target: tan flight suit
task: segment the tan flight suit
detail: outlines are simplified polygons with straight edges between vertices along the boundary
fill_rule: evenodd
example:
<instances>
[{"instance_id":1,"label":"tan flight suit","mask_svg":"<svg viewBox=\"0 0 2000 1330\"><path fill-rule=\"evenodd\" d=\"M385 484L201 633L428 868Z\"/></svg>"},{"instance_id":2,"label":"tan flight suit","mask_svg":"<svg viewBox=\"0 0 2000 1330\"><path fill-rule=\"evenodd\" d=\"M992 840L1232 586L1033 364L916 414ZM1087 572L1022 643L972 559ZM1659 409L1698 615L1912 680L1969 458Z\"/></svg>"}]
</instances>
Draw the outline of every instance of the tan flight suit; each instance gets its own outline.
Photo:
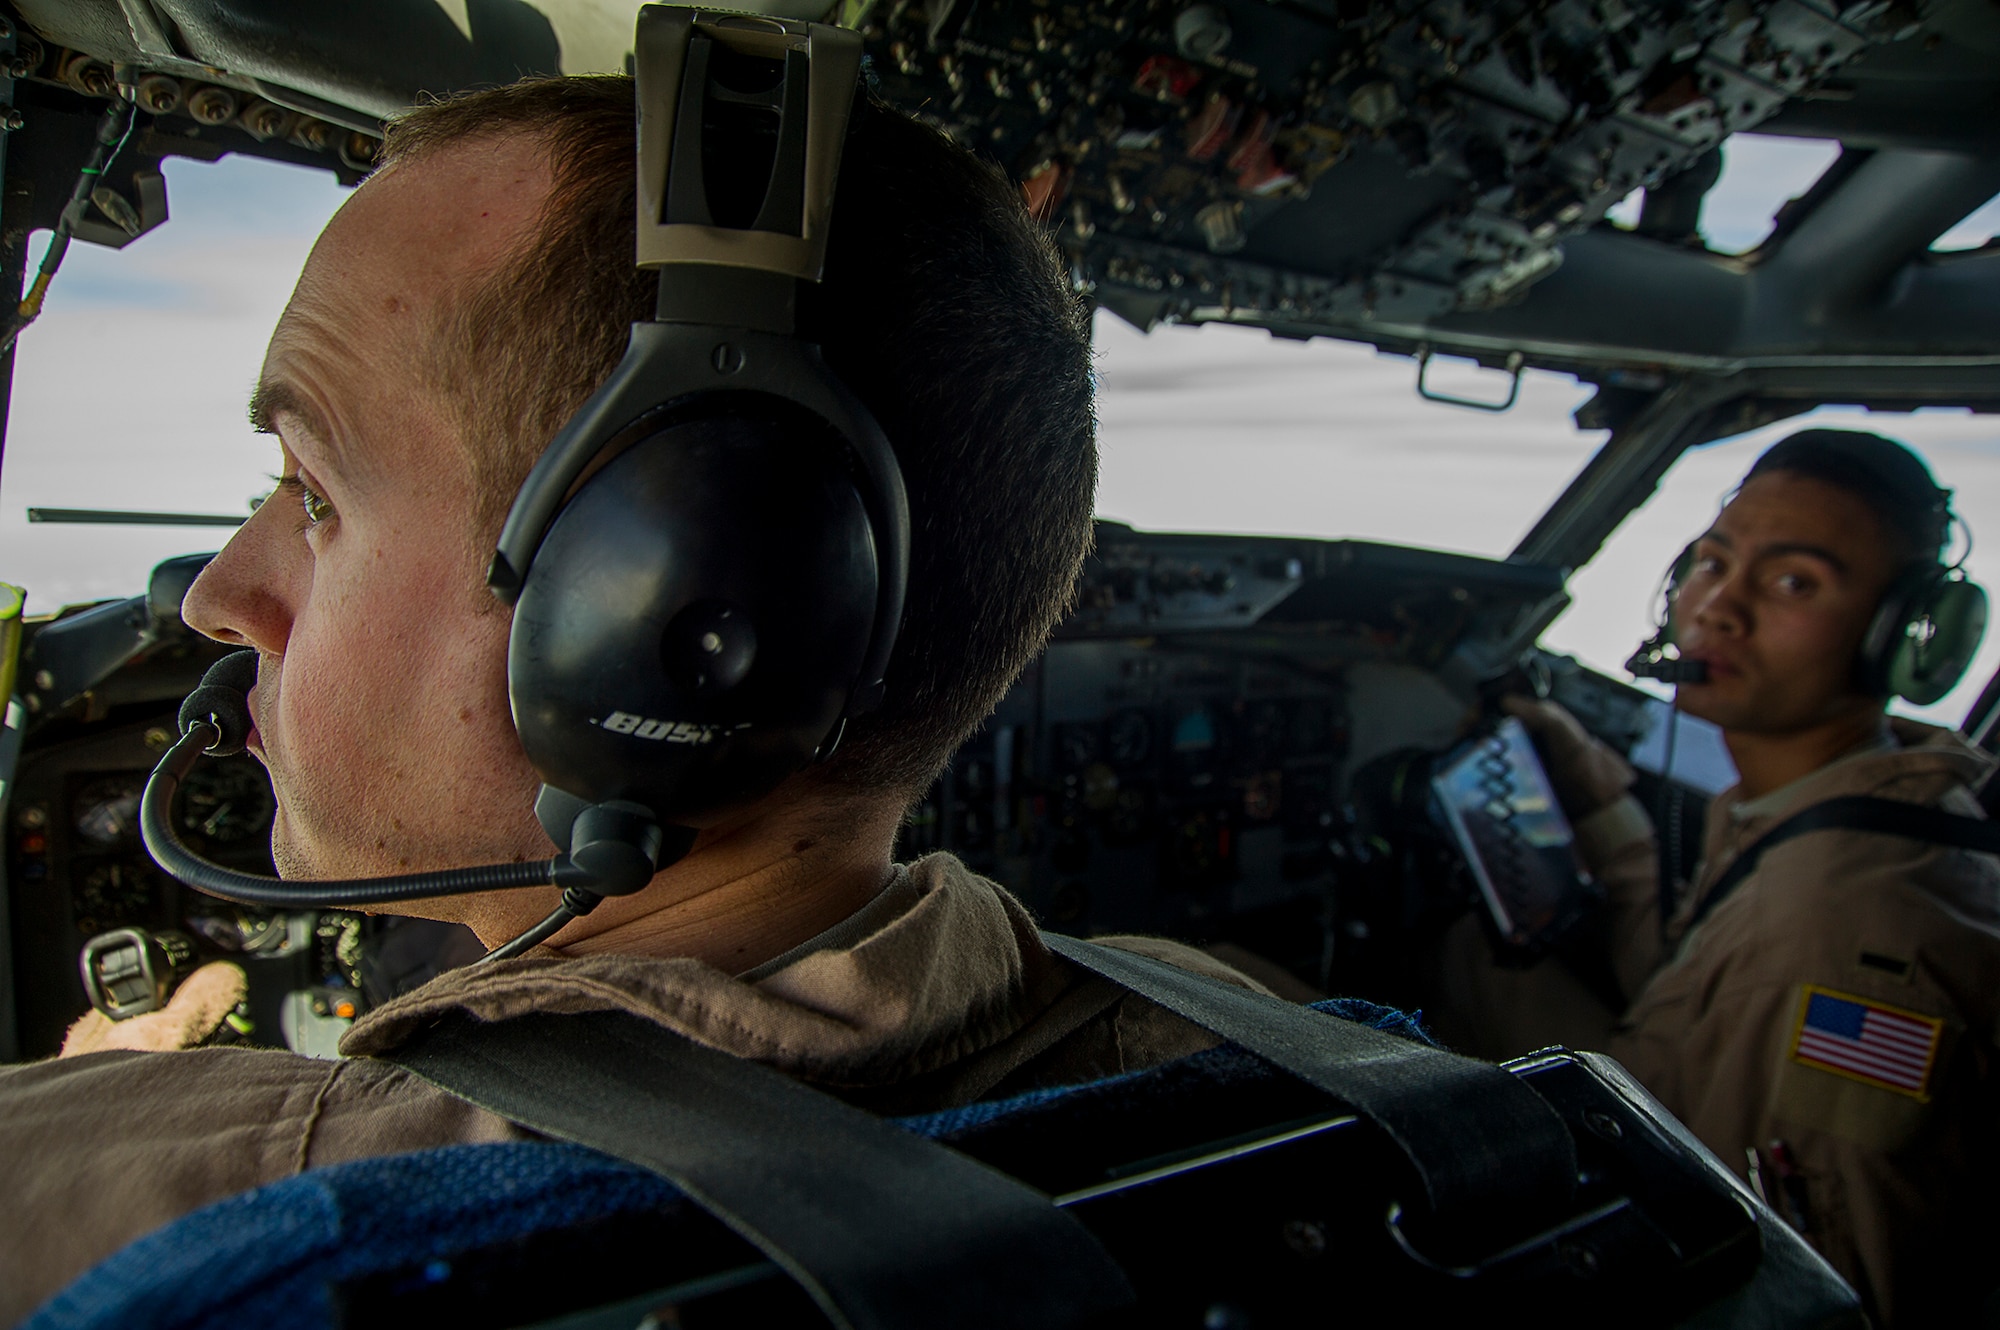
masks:
<instances>
[{"instance_id":1,"label":"tan flight suit","mask_svg":"<svg viewBox=\"0 0 2000 1330\"><path fill-rule=\"evenodd\" d=\"M1840 830L1812 831L1775 847L1697 927L1688 920L1735 856L1785 817L1834 796L1875 795L1981 816L1970 790L1991 762L1952 733L1897 720L1894 742L1865 747L1780 790L1745 804L1727 790L1709 806L1701 862L1662 937L1657 914L1657 862L1650 821L1629 795L1577 823L1580 848L1607 893L1613 968L1633 1002L1618 1021L1559 962L1511 972L1496 967L1474 920L1463 920L1444 945L1441 1000L1433 1015L1446 1041L1496 1059L1554 1041L1609 1050L1724 1160L1747 1172L1755 1149L1761 1187L1858 1290L1884 1325L1971 1324L1982 1293L2000 1285L1995 1157L2000 1138L1996 1042L2000 1042L2000 867L1993 858L1895 836ZM1848 1013L1867 1008L1915 1020L1905 1044L1930 1060L1920 1072L1905 1064L1875 1078L1816 1060L1803 1020L1811 988Z\"/></svg>"},{"instance_id":2,"label":"tan flight suit","mask_svg":"<svg viewBox=\"0 0 2000 1330\"><path fill-rule=\"evenodd\" d=\"M742 976L731 976L695 960L603 955L569 960L546 948L514 960L453 971L365 1016L347 1033L337 1062L238 1047L169 1052L103 1051L0 1069L0 1327L12 1325L89 1266L145 1232L198 1207L316 1166L455 1143L522 1139L530 1134L367 1055L388 1051L443 1013L461 1009L492 1021L528 1012L628 1011L715 1048L775 1067L882 1113L921 1112L1041 1086L1084 1082L1214 1046L1215 1036L1051 955L1024 909L1001 889L942 853L911 864L869 906L814 940ZM1099 939L1248 987L1260 986L1195 950L1157 939Z\"/></svg>"}]
</instances>

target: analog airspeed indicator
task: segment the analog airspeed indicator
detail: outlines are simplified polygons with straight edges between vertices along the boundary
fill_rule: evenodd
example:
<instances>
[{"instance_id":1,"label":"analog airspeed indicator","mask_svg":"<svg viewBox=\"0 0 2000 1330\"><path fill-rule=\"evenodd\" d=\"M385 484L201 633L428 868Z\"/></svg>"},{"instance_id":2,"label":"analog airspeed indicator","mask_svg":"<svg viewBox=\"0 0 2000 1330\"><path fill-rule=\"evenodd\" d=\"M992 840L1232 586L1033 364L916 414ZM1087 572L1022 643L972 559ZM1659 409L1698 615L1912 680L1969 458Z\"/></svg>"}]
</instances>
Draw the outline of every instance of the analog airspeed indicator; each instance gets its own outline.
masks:
<instances>
[{"instance_id":1,"label":"analog airspeed indicator","mask_svg":"<svg viewBox=\"0 0 2000 1330\"><path fill-rule=\"evenodd\" d=\"M251 759L234 759L199 763L183 782L176 823L183 835L199 836L212 845L230 845L247 842L268 834L275 807L268 779L261 766Z\"/></svg>"}]
</instances>

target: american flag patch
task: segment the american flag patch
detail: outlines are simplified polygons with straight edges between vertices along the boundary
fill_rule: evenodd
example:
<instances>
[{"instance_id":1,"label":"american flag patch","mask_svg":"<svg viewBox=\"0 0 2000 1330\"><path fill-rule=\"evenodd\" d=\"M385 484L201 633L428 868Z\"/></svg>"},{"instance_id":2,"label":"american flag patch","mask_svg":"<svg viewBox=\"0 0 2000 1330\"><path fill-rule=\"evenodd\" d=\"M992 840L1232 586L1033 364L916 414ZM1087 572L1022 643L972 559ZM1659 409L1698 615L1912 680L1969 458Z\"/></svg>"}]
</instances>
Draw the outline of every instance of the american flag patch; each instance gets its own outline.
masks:
<instances>
[{"instance_id":1,"label":"american flag patch","mask_svg":"<svg viewBox=\"0 0 2000 1330\"><path fill-rule=\"evenodd\" d=\"M1942 1020L1807 984L1790 1056L1802 1064L1926 1100L1928 1078L1933 1065L1943 1024Z\"/></svg>"}]
</instances>

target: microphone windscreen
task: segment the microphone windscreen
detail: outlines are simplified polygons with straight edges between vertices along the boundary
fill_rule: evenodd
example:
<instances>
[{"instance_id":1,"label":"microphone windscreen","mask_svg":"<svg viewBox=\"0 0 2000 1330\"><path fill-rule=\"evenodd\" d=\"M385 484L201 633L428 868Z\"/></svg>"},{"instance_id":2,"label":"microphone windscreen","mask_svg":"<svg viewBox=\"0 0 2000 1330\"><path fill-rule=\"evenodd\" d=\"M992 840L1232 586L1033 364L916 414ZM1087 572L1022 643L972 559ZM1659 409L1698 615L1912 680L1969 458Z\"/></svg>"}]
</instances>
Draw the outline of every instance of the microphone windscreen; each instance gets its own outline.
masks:
<instances>
[{"instance_id":1,"label":"microphone windscreen","mask_svg":"<svg viewBox=\"0 0 2000 1330\"><path fill-rule=\"evenodd\" d=\"M1706 661L1695 659L1668 658L1654 661L1628 662L1627 668L1635 677L1652 679L1672 684L1691 683L1706 683L1709 671Z\"/></svg>"},{"instance_id":2,"label":"microphone windscreen","mask_svg":"<svg viewBox=\"0 0 2000 1330\"><path fill-rule=\"evenodd\" d=\"M195 724L211 720L221 733L219 739L204 751L213 756L228 756L241 752L252 723L247 704L247 693L256 683L259 654L253 650L243 650L225 656L208 670L199 686L183 702L177 719L183 735Z\"/></svg>"}]
</instances>

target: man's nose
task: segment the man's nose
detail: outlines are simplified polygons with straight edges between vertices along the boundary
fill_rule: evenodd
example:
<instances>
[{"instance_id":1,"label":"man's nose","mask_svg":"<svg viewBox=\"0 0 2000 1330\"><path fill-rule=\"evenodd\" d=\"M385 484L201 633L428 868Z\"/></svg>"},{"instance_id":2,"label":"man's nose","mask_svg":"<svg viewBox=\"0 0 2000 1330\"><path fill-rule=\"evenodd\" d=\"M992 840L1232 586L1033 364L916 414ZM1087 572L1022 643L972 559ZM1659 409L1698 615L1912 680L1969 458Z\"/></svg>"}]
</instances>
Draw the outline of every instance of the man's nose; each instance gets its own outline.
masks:
<instances>
[{"instance_id":1,"label":"man's nose","mask_svg":"<svg viewBox=\"0 0 2000 1330\"><path fill-rule=\"evenodd\" d=\"M1677 606L1685 621L1705 632L1719 636L1740 636L1748 630L1749 622L1747 610L1743 603L1738 577L1734 573L1716 578L1706 584L1692 588Z\"/></svg>"},{"instance_id":2,"label":"man's nose","mask_svg":"<svg viewBox=\"0 0 2000 1330\"><path fill-rule=\"evenodd\" d=\"M279 655L284 651L292 619L292 573L279 545L287 534L276 505L266 504L253 514L195 580L182 602L182 619L195 630L218 641Z\"/></svg>"}]
</instances>

